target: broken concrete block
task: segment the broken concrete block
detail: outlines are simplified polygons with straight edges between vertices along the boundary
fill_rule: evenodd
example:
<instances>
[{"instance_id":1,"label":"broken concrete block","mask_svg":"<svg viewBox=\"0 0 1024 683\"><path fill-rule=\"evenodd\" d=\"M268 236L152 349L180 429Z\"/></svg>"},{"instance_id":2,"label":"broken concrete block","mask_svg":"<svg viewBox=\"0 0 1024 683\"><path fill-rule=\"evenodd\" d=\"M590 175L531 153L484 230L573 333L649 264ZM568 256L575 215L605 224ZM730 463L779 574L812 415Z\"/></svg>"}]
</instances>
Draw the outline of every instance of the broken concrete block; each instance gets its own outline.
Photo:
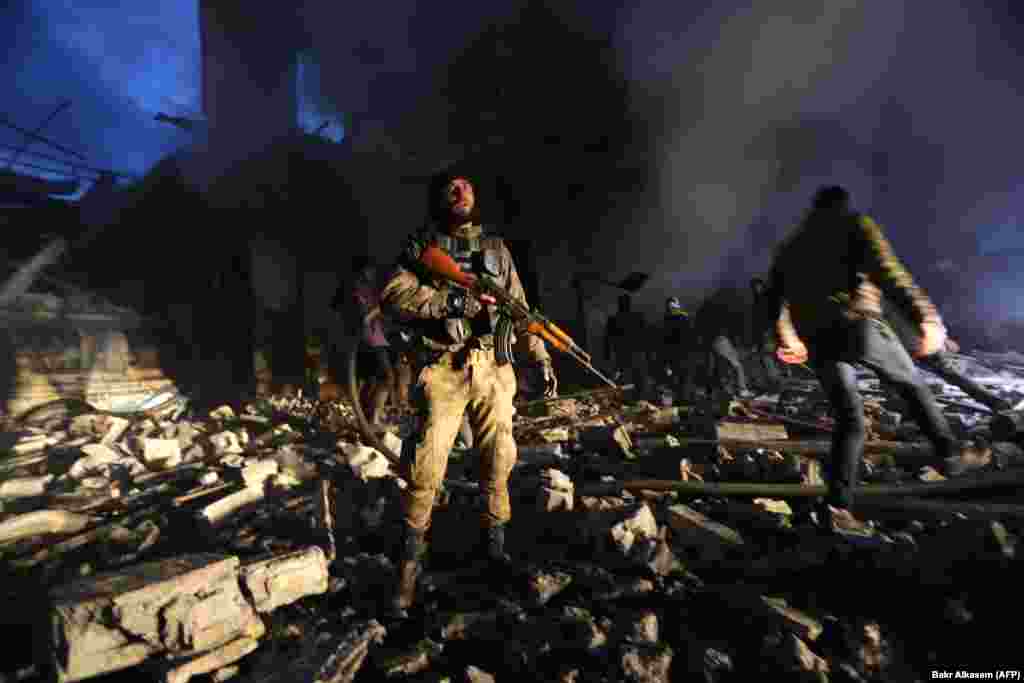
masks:
<instances>
[{"instance_id":1,"label":"broken concrete block","mask_svg":"<svg viewBox=\"0 0 1024 683\"><path fill-rule=\"evenodd\" d=\"M381 439L383 445L396 455L400 455L403 447L403 441L399 436L389 431L384 433Z\"/></svg>"},{"instance_id":2,"label":"broken concrete block","mask_svg":"<svg viewBox=\"0 0 1024 683\"><path fill-rule=\"evenodd\" d=\"M100 444L91 444L80 447L84 455L73 463L68 472L69 476L74 479L82 479L89 476L110 476L112 467L126 465L127 458L121 453L108 445ZM135 466L136 472L145 470L144 466L136 461Z\"/></svg>"},{"instance_id":3,"label":"broken concrete block","mask_svg":"<svg viewBox=\"0 0 1024 683\"><path fill-rule=\"evenodd\" d=\"M130 420L123 418L112 416L108 416L108 425L106 431L100 442L107 445L113 444L120 440L131 424Z\"/></svg>"},{"instance_id":4,"label":"broken concrete block","mask_svg":"<svg viewBox=\"0 0 1024 683\"><path fill-rule=\"evenodd\" d=\"M38 496L46 494L47 488L54 479L53 474L43 476L25 477L12 478L0 483L0 498L7 499L13 499Z\"/></svg>"},{"instance_id":5,"label":"broken concrete block","mask_svg":"<svg viewBox=\"0 0 1024 683\"><path fill-rule=\"evenodd\" d=\"M753 442L789 439L785 424L777 423L750 422L731 419L724 419L717 422L715 428L715 439L722 440L747 441Z\"/></svg>"},{"instance_id":6,"label":"broken concrete block","mask_svg":"<svg viewBox=\"0 0 1024 683\"><path fill-rule=\"evenodd\" d=\"M326 592L328 587L328 566L326 557L320 548L314 546L283 555L277 556L243 566L239 573L240 580L258 612L265 613L310 595L322 594Z\"/></svg>"},{"instance_id":7,"label":"broken concrete block","mask_svg":"<svg viewBox=\"0 0 1024 683\"><path fill-rule=\"evenodd\" d=\"M784 599L764 596L762 602L769 612L774 615L782 628L805 640L816 641L823 631L823 627L820 621L800 610L787 605Z\"/></svg>"},{"instance_id":8,"label":"broken concrete block","mask_svg":"<svg viewBox=\"0 0 1024 683\"><path fill-rule=\"evenodd\" d=\"M435 642L429 639L425 639L400 652L390 652L378 651L376 658L377 662L377 667L386 678L411 676L428 670L442 655L444 648L443 644Z\"/></svg>"},{"instance_id":9,"label":"broken concrete block","mask_svg":"<svg viewBox=\"0 0 1024 683\"><path fill-rule=\"evenodd\" d=\"M209 436L209 440L217 455L224 456L222 455L240 454L244 451L239 437L236 433L229 431L223 431Z\"/></svg>"},{"instance_id":10,"label":"broken concrete block","mask_svg":"<svg viewBox=\"0 0 1024 683\"><path fill-rule=\"evenodd\" d=\"M463 673L462 678L462 683L495 683L495 679L493 675L475 666L468 666Z\"/></svg>"},{"instance_id":11,"label":"broken concrete block","mask_svg":"<svg viewBox=\"0 0 1024 683\"><path fill-rule=\"evenodd\" d=\"M620 648L620 664L624 680L633 683L669 683L669 673L674 654L672 648L667 645L655 646L626 645Z\"/></svg>"},{"instance_id":12,"label":"broken concrete block","mask_svg":"<svg viewBox=\"0 0 1024 683\"><path fill-rule=\"evenodd\" d=\"M279 466L276 460L269 459L261 459L243 466L241 470L241 474L243 481L247 487L252 488L262 487L267 480L279 472Z\"/></svg>"},{"instance_id":13,"label":"broken concrete block","mask_svg":"<svg viewBox=\"0 0 1024 683\"><path fill-rule=\"evenodd\" d=\"M659 625L657 616L653 611L647 610L636 613L632 612L626 612L617 619L616 626L616 637L625 642L642 645L655 645L659 640Z\"/></svg>"},{"instance_id":14,"label":"broken concrete block","mask_svg":"<svg viewBox=\"0 0 1024 683\"><path fill-rule=\"evenodd\" d=\"M538 436L544 441L548 443L566 442L570 439L569 430L567 427L557 427L553 428L543 429L537 432Z\"/></svg>"},{"instance_id":15,"label":"broken concrete block","mask_svg":"<svg viewBox=\"0 0 1024 683\"><path fill-rule=\"evenodd\" d=\"M541 488L537 498L537 509L542 512L571 511L574 505L573 491L559 490L553 489L545 486Z\"/></svg>"},{"instance_id":16,"label":"broken concrete block","mask_svg":"<svg viewBox=\"0 0 1024 683\"><path fill-rule=\"evenodd\" d=\"M650 539L656 538L658 533L657 524L649 505L643 503L627 512L626 516L620 521L611 527L608 535L614 548L618 550L622 555L628 555L635 541L643 538Z\"/></svg>"},{"instance_id":17,"label":"broken concrete block","mask_svg":"<svg viewBox=\"0 0 1024 683\"><path fill-rule=\"evenodd\" d=\"M215 528L224 522L233 514L243 508L261 501L265 496L265 489L261 487L247 487L206 506L198 513L201 519L211 528Z\"/></svg>"},{"instance_id":18,"label":"broken concrete block","mask_svg":"<svg viewBox=\"0 0 1024 683\"><path fill-rule=\"evenodd\" d=\"M214 420L228 420L235 419L236 415L233 409L227 405L223 405L214 410L209 413L209 417Z\"/></svg>"},{"instance_id":19,"label":"broken concrete block","mask_svg":"<svg viewBox=\"0 0 1024 683\"><path fill-rule=\"evenodd\" d=\"M752 504L759 507L767 512L779 515L791 516L793 512L789 504L784 500L777 500L765 498L754 498Z\"/></svg>"},{"instance_id":20,"label":"broken concrete block","mask_svg":"<svg viewBox=\"0 0 1024 683\"><path fill-rule=\"evenodd\" d=\"M573 491L574 485L570 477L559 470L551 468L546 468L541 473L541 478L545 486L547 486L556 490Z\"/></svg>"},{"instance_id":21,"label":"broken concrete block","mask_svg":"<svg viewBox=\"0 0 1024 683\"><path fill-rule=\"evenodd\" d=\"M143 438L138 446L143 462L151 469L157 471L170 469L181 464L183 460L179 443L174 439L163 439Z\"/></svg>"},{"instance_id":22,"label":"broken concrete block","mask_svg":"<svg viewBox=\"0 0 1024 683\"><path fill-rule=\"evenodd\" d=\"M697 550L702 559L719 559L731 550L741 548L745 545L742 537L739 533L727 526L710 520L704 515L683 504L676 504L668 508L669 524L672 530L672 543L680 547Z\"/></svg>"},{"instance_id":23,"label":"broken concrete block","mask_svg":"<svg viewBox=\"0 0 1024 683\"><path fill-rule=\"evenodd\" d=\"M12 517L0 522L0 542L4 542L48 534L67 534L76 533L88 527L97 523L98 519L87 515L61 510L37 510Z\"/></svg>"},{"instance_id":24,"label":"broken concrete block","mask_svg":"<svg viewBox=\"0 0 1024 683\"><path fill-rule=\"evenodd\" d=\"M340 446L347 458L347 462L355 477L365 481L369 479L380 478L387 476L389 472L389 461L373 448L356 444L346 443Z\"/></svg>"},{"instance_id":25,"label":"broken concrete block","mask_svg":"<svg viewBox=\"0 0 1024 683\"><path fill-rule=\"evenodd\" d=\"M554 597L566 589L573 581L572 575L564 572L535 571L529 574L527 594L530 603L535 606L543 606Z\"/></svg>"},{"instance_id":26,"label":"broken concrete block","mask_svg":"<svg viewBox=\"0 0 1024 683\"><path fill-rule=\"evenodd\" d=\"M163 677L164 683L187 683L193 676L210 673L224 668L256 650L259 646L259 639L250 637L243 637L235 640L210 652L199 655L184 663L176 665L165 673Z\"/></svg>"},{"instance_id":27,"label":"broken concrete block","mask_svg":"<svg viewBox=\"0 0 1024 683\"><path fill-rule=\"evenodd\" d=\"M572 481L568 476L556 469L544 469L541 474L542 487L537 500L538 509L545 512L551 512L559 510L572 511L574 504L574 486Z\"/></svg>"},{"instance_id":28,"label":"broken concrete block","mask_svg":"<svg viewBox=\"0 0 1024 683\"><path fill-rule=\"evenodd\" d=\"M237 577L238 561L235 557L212 554L196 554L133 566L127 569L98 575L53 589L50 594L54 665L57 681L67 683L134 666L152 655L166 652L174 656L188 656L212 650L241 637L258 638L263 635L263 623L241 593Z\"/></svg>"}]
</instances>

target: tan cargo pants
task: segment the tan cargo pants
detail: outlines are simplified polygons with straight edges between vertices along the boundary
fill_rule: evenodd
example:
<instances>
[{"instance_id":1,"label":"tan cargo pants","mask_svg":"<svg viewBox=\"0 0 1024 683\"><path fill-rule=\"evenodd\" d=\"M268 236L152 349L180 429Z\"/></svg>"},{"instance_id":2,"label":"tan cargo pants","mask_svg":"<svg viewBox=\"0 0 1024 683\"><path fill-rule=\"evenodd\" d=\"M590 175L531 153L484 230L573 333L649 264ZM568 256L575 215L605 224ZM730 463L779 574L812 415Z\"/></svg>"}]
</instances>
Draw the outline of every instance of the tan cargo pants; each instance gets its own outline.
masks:
<instances>
[{"instance_id":1,"label":"tan cargo pants","mask_svg":"<svg viewBox=\"0 0 1024 683\"><path fill-rule=\"evenodd\" d=\"M403 463L408 484L403 496L404 519L411 529L425 530L429 527L434 500L444 478L449 455L465 414L469 417L480 459L480 485L487 502L482 517L482 526L489 527L507 522L511 517L508 480L517 458L517 450L513 435L513 401L517 387L515 373L510 363L500 367L495 362L493 349L466 348L456 352L447 352L436 362L421 369L411 400L424 418L414 455Z\"/></svg>"}]
</instances>

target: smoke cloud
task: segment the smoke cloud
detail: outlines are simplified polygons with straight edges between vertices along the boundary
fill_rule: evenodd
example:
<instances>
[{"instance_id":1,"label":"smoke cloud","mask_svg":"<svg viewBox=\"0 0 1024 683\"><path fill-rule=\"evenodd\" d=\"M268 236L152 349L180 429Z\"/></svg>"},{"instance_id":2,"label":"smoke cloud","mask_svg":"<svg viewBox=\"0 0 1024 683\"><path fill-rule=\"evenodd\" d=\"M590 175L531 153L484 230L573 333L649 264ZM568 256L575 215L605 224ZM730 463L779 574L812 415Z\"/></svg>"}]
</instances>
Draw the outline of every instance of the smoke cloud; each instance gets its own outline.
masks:
<instances>
[{"instance_id":1,"label":"smoke cloud","mask_svg":"<svg viewBox=\"0 0 1024 683\"><path fill-rule=\"evenodd\" d=\"M609 268L650 268L657 274L638 302L648 311L658 310L665 296L676 293L693 304L717 285L742 282L769 267L771 247L795 225L816 186L831 181L849 186L859 207L874 214L886 226L897 249L926 286L957 274L934 266L944 258L960 263L967 254L1024 245L1013 225L1020 205L1022 137L1018 133L1024 102L1015 94L1012 75L1023 67L1007 29L1005 12L988 6L899 0L883 3L854 0L829 0L807 3L717 3L700 14L679 4L644 3L622 12L618 41L635 90L646 94L636 103L637 117L650 123L649 147L658 182L635 203L609 219L603 237L610 243ZM970 295L954 303L962 308L1012 314L1011 296L996 297L1000 304L976 306L982 295L972 283ZM634 226L626 238L622 224Z\"/></svg>"}]
</instances>

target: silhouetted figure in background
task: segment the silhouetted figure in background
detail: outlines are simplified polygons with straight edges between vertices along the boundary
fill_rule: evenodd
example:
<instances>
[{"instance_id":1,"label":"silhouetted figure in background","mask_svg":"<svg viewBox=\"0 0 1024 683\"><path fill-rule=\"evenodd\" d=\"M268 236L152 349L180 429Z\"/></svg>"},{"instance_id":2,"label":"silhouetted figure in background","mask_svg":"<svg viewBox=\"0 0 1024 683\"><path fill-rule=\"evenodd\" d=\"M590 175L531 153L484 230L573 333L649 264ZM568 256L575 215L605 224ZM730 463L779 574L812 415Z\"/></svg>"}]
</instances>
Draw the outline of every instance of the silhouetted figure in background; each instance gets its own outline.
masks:
<instances>
[{"instance_id":1,"label":"silhouetted figure in background","mask_svg":"<svg viewBox=\"0 0 1024 683\"><path fill-rule=\"evenodd\" d=\"M647 360L648 340L646 336L646 323L641 313L631 310L631 296L624 294L619 297L617 312L608 320L604 343L606 359L614 362L616 366L624 375L623 382L634 384L637 396L646 397L649 388Z\"/></svg>"},{"instance_id":2,"label":"silhouetted figure in background","mask_svg":"<svg viewBox=\"0 0 1024 683\"><path fill-rule=\"evenodd\" d=\"M696 314L695 326L701 344L708 354L707 380L709 393L723 392L728 395L746 397L751 396L745 371L735 344L744 342L749 337L748 320L750 305L742 291L736 288L725 287L718 290L702 303Z\"/></svg>"}]
</instances>

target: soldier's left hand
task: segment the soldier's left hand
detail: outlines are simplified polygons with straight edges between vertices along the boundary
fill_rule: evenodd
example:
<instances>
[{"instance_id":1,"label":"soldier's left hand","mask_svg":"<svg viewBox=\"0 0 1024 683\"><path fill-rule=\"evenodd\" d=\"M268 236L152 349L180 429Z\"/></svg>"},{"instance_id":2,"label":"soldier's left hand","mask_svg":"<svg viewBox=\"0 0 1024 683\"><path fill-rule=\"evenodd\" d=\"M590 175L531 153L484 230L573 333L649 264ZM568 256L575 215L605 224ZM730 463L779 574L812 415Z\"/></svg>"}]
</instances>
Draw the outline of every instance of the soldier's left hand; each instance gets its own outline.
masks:
<instances>
[{"instance_id":1,"label":"soldier's left hand","mask_svg":"<svg viewBox=\"0 0 1024 683\"><path fill-rule=\"evenodd\" d=\"M545 361L540 365L544 387L544 398L553 398L557 396L557 390L558 386L557 379L551 361Z\"/></svg>"}]
</instances>

